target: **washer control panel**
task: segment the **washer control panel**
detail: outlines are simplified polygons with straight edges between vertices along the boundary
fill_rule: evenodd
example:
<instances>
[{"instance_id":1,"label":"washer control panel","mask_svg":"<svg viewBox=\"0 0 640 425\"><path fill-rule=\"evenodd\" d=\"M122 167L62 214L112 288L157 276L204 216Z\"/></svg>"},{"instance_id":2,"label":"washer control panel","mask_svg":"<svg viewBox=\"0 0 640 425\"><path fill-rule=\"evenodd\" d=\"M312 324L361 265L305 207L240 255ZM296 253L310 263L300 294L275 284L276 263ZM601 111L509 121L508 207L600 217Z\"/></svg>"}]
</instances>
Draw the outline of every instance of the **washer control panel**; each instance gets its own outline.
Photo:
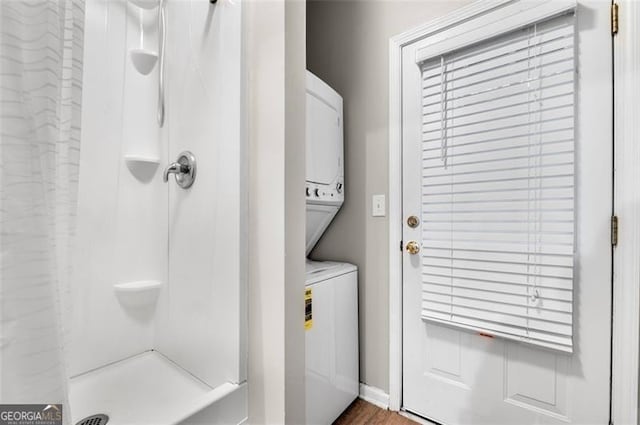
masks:
<instances>
[{"instance_id":1,"label":"washer control panel","mask_svg":"<svg viewBox=\"0 0 640 425\"><path fill-rule=\"evenodd\" d=\"M306 183L306 199L310 201L344 201L344 185L341 180L337 180L334 184L329 185L323 184L319 184L308 181Z\"/></svg>"}]
</instances>

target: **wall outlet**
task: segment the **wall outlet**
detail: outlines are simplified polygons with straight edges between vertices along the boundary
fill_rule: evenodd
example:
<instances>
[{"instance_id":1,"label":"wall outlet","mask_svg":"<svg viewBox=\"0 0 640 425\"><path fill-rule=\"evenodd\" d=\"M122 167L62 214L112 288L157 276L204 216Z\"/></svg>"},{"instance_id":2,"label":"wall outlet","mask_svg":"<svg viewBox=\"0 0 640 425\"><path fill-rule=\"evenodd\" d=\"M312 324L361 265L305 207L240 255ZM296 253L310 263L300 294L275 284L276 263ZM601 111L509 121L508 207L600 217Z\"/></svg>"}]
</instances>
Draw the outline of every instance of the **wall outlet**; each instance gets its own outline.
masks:
<instances>
[{"instance_id":1,"label":"wall outlet","mask_svg":"<svg viewBox=\"0 0 640 425\"><path fill-rule=\"evenodd\" d=\"M386 214L386 209L385 194L381 194L377 195L372 195L372 217L384 217Z\"/></svg>"}]
</instances>

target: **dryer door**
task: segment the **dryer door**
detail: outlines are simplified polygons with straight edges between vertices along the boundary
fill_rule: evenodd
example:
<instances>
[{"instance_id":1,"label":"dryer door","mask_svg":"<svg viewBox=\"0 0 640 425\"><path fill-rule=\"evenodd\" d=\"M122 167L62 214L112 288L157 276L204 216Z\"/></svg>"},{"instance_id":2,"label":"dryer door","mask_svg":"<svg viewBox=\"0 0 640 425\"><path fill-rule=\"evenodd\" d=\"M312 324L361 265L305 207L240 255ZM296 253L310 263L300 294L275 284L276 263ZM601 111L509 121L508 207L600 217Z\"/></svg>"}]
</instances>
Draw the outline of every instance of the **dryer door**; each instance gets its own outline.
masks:
<instances>
[{"instance_id":1,"label":"dryer door","mask_svg":"<svg viewBox=\"0 0 640 425\"><path fill-rule=\"evenodd\" d=\"M340 176L342 168L341 162L342 154L342 134L340 118L341 112L337 110L335 106L330 104L315 93L307 91L306 112L307 121L306 130L306 180L314 183L330 185L334 183Z\"/></svg>"},{"instance_id":2,"label":"dryer door","mask_svg":"<svg viewBox=\"0 0 640 425\"><path fill-rule=\"evenodd\" d=\"M320 205L306 204L306 255L309 254L333 219L339 209L339 206L327 205Z\"/></svg>"}]
</instances>

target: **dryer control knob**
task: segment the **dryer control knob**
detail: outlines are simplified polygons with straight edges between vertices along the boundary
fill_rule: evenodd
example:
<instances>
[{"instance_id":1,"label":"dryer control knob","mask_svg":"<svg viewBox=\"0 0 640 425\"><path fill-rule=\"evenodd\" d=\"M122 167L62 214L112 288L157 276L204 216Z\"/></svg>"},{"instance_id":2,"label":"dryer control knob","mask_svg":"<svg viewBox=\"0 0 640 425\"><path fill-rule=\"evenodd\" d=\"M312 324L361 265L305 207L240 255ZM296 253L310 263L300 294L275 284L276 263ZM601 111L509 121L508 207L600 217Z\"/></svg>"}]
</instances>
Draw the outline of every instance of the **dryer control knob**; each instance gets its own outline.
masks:
<instances>
[{"instance_id":1,"label":"dryer control knob","mask_svg":"<svg viewBox=\"0 0 640 425\"><path fill-rule=\"evenodd\" d=\"M306 187L306 196L309 197L311 195L309 187Z\"/></svg>"},{"instance_id":2,"label":"dryer control knob","mask_svg":"<svg viewBox=\"0 0 640 425\"><path fill-rule=\"evenodd\" d=\"M340 193L342 192L343 184L340 182L339 181L336 185L336 190L339 194Z\"/></svg>"},{"instance_id":3,"label":"dryer control knob","mask_svg":"<svg viewBox=\"0 0 640 425\"><path fill-rule=\"evenodd\" d=\"M318 197L320 196L319 191L319 190L317 187L314 191L315 196Z\"/></svg>"}]
</instances>

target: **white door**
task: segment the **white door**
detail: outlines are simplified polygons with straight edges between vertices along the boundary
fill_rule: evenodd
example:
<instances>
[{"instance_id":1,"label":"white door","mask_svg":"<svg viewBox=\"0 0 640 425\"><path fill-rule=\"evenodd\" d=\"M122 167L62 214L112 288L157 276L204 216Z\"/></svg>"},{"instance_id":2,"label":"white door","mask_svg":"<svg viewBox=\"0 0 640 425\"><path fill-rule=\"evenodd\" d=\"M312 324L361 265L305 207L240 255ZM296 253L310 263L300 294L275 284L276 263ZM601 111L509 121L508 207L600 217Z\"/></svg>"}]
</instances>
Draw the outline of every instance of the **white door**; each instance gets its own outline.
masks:
<instances>
[{"instance_id":1,"label":"white door","mask_svg":"<svg viewBox=\"0 0 640 425\"><path fill-rule=\"evenodd\" d=\"M566 39L572 41L573 80L572 113L572 142L548 136L560 128L542 131L567 110L553 101L563 97L553 88L559 72L553 59L539 59L548 52L543 34L553 14L537 10L558 6L558 2L512 2L480 16L480 25L464 21L465 29L453 27L404 47L402 76L403 186L403 243L417 242L420 253L403 252L403 408L443 424L605 424L609 423L610 376L611 274L610 220L612 208L612 83L609 2L579 2L571 16ZM475 152L457 144L479 145L487 139L482 126L467 132L467 139L452 137L442 129L435 149L423 132L430 118L425 115L424 51L438 52L429 58L444 79L450 55L473 53L485 43L497 43L513 34L517 23L530 21L517 31L529 31L539 43L528 60L530 74L521 82L500 79L502 70L519 61L506 59L465 81L438 83L461 87L482 81L497 81L496 91L488 93L485 110L437 112L438 123L461 135L473 114L483 115L486 128L530 129L545 150L524 152L506 142ZM511 268L510 246L517 239L523 222L528 235L540 235L565 250L564 258L547 257L565 276L556 278L570 285L563 288L544 288L546 264L523 273ZM470 258L455 258L453 245L436 259L434 232L443 221L449 226L448 242L469 232L493 246L494 252L468 253ZM536 214L545 215L544 234L535 228L542 222L524 214L518 192L531 197L531 185L546 184L553 176L550 170L570 170L574 174L556 182L555 188L538 200ZM529 116L526 128L514 117L527 116L527 111L495 102L504 95L498 89L523 83L544 111ZM441 175L448 174L449 197L433 196L443 180L432 180L439 160ZM527 311L520 323L524 337L509 337L511 321L523 307ZM427 287L438 267L448 273L440 292ZM571 165L544 164L557 154L572 157ZM427 312L430 305L439 303L444 295L444 314ZM542 336L536 337L534 314L551 314L539 321ZM456 286L455 267L466 276L463 287ZM488 187L484 182L509 180L509 186ZM551 66L549 74L540 73L536 60ZM441 110L452 107L451 99L439 98ZM527 284L532 276L542 276L543 285ZM456 168L460 164L481 164L475 170ZM466 92L470 96L485 92L486 85ZM407 220L412 215L419 219L417 226L410 227ZM453 305L456 291L465 291L457 300L466 305ZM539 251L530 262L545 263ZM522 160L534 162L535 167L521 166ZM537 170L522 177L520 169ZM490 317L485 331L481 319ZM490 51L481 60L491 62ZM565 153L559 146L571 146Z\"/></svg>"}]
</instances>

